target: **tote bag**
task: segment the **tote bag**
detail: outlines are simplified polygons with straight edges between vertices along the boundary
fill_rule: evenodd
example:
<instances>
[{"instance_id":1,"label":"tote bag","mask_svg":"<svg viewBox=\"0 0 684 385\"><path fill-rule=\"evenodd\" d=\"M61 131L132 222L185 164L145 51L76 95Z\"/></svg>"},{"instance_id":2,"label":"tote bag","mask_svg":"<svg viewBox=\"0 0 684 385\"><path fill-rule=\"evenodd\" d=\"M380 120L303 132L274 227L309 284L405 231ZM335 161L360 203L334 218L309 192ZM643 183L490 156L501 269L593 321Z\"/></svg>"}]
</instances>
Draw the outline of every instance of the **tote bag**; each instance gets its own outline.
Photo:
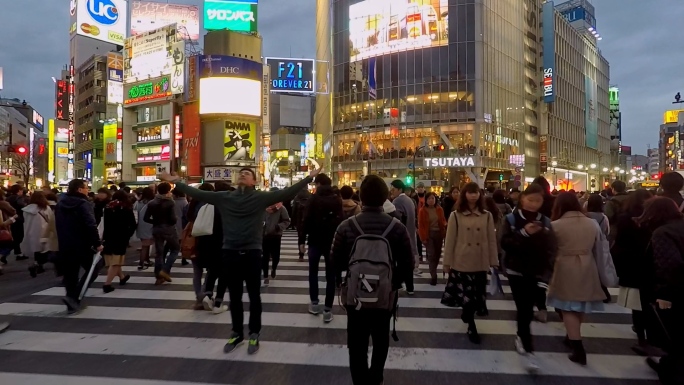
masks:
<instances>
[{"instance_id":1,"label":"tote bag","mask_svg":"<svg viewBox=\"0 0 684 385\"><path fill-rule=\"evenodd\" d=\"M195 237L211 235L213 234L214 219L214 205L206 204L201 207L199 211L196 219L193 225L191 235Z\"/></svg>"}]
</instances>

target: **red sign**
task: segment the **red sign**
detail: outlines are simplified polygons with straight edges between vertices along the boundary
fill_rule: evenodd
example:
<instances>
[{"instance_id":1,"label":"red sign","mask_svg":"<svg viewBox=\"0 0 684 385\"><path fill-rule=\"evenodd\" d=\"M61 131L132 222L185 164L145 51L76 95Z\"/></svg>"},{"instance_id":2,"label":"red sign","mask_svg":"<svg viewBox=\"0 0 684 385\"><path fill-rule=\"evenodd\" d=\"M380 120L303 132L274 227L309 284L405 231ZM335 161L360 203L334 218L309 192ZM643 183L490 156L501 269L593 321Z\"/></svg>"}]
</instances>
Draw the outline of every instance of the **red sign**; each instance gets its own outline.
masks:
<instances>
[{"instance_id":1,"label":"red sign","mask_svg":"<svg viewBox=\"0 0 684 385\"><path fill-rule=\"evenodd\" d=\"M137 157L137 162L144 162L161 161L170 160L170 145L162 145L161 148L161 152L155 152L145 153L144 151L148 150L148 148L140 149ZM155 148L159 148L158 146Z\"/></svg>"},{"instance_id":2,"label":"red sign","mask_svg":"<svg viewBox=\"0 0 684 385\"><path fill-rule=\"evenodd\" d=\"M183 105L182 144L182 151L180 155L181 164L186 166L187 175L191 177L203 175L201 169L201 153L200 140L201 124L199 112L199 103L195 102Z\"/></svg>"},{"instance_id":3,"label":"red sign","mask_svg":"<svg viewBox=\"0 0 684 385\"><path fill-rule=\"evenodd\" d=\"M68 88L69 90L67 81L63 80L58 80L56 84L55 107L55 115L57 120L67 120L68 114L68 105L69 101Z\"/></svg>"}]
</instances>

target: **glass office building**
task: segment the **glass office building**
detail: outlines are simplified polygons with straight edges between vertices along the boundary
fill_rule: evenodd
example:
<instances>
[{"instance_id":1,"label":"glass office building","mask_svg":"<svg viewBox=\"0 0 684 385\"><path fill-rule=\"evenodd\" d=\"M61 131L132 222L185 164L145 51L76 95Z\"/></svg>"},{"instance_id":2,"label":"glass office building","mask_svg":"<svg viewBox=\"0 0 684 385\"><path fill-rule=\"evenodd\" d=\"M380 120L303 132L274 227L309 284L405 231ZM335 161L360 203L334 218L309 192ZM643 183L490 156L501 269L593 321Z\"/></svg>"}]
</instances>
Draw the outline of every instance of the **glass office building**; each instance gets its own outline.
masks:
<instances>
[{"instance_id":1,"label":"glass office building","mask_svg":"<svg viewBox=\"0 0 684 385\"><path fill-rule=\"evenodd\" d=\"M538 37L540 4L536 0L330 0L331 14L324 19L332 25L332 102L331 113L333 137L332 152L332 175L338 184L356 185L365 174L377 174L388 179L414 179L439 192L444 188L461 185L479 173L485 184L509 189L523 180L525 175L538 175L538 89L540 82Z\"/></svg>"}]
</instances>

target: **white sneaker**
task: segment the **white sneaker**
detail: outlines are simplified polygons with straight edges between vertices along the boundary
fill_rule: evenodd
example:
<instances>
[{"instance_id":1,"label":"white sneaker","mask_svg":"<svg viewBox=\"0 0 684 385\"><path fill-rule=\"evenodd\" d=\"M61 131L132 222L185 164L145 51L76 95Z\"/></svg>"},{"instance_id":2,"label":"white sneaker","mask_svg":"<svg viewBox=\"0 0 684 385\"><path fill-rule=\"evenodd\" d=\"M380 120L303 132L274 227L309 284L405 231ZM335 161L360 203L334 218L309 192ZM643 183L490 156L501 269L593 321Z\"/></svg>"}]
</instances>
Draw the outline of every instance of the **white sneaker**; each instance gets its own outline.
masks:
<instances>
[{"instance_id":1,"label":"white sneaker","mask_svg":"<svg viewBox=\"0 0 684 385\"><path fill-rule=\"evenodd\" d=\"M328 323L332 321L334 317L333 318L333 313L330 311L324 311L323 315L323 319L324 323Z\"/></svg>"},{"instance_id":2,"label":"white sneaker","mask_svg":"<svg viewBox=\"0 0 684 385\"><path fill-rule=\"evenodd\" d=\"M208 311L212 311L214 303L214 302L209 296L205 296L202 301L202 304L205 310Z\"/></svg>"},{"instance_id":3,"label":"white sneaker","mask_svg":"<svg viewBox=\"0 0 684 385\"><path fill-rule=\"evenodd\" d=\"M321 313L322 312L322 308L320 304L309 303L309 313L313 315L317 315Z\"/></svg>"},{"instance_id":4,"label":"white sneaker","mask_svg":"<svg viewBox=\"0 0 684 385\"><path fill-rule=\"evenodd\" d=\"M420 277L422 276L422 271L418 268L414 268L413 273L415 276Z\"/></svg>"},{"instance_id":5,"label":"white sneaker","mask_svg":"<svg viewBox=\"0 0 684 385\"><path fill-rule=\"evenodd\" d=\"M531 353L527 353L524 357L525 363L525 367L526 371L530 374L535 374L539 373L540 369L540 367L535 355Z\"/></svg>"},{"instance_id":6,"label":"white sneaker","mask_svg":"<svg viewBox=\"0 0 684 385\"><path fill-rule=\"evenodd\" d=\"M526 355L527 353L523 345L521 338L518 336L516 336L515 343L515 347L518 354L522 355Z\"/></svg>"},{"instance_id":7,"label":"white sneaker","mask_svg":"<svg viewBox=\"0 0 684 385\"><path fill-rule=\"evenodd\" d=\"M228 305L226 304L222 304L222 305L218 307L214 306L213 309L213 314L217 315L227 311L228 309Z\"/></svg>"}]
</instances>

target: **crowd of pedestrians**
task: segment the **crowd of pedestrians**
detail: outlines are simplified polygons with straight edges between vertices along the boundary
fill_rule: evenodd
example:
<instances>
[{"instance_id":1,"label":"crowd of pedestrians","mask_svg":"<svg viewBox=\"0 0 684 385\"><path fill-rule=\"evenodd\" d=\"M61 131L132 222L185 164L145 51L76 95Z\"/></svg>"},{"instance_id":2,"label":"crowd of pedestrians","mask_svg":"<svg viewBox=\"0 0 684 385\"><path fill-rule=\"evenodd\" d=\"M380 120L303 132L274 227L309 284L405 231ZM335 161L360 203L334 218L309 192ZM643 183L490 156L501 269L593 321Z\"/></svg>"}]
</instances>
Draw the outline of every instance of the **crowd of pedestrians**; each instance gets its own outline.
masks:
<instances>
[{"instance_id":1,"label":"crowd of pedestrians","mask_svg":"<svg viewBox=\"0 0 684 385\"><path fill-rule=\"evenodd\" d=\"M420 261L427 260L431 286L443 284L442 305L458 308L470 342L479 345L483 338L478 332L476 318L488 317L487 297L501 293L500 276L507 277L517 311L517 335L511 345L525 360L525 368L533 374L543 369L535 357L531 323L557 317L565 327L564 343L572 362L585 366L589 360L582 339L582 325L613 300L607 288L620 287L616 302L631 311L635 336L634 352L647 357L647 361L665 383L678 376L684 362L684 205L684 178L678 173L664 174L658 194L645 190L627 191L624 182L614 181L609 190L591 194L553 190L542 176L522 190L504 191L469 183L453 188L441 198L418 183L415 191L398 179L389 183L374 174L364 178L357 192L347 185L337 189L328 176L313 170L310 176L284 190L257 191L255 173L247 167L239 171L235 187L223 182L192 187L166 172L161 183L132 191L124 185L90 192L85 180L71 180L65 193L46 189L29 193L20 184L0 193L0 262L6 264L12 251L17 260L33 258L28 274L35 278L52 261L65 286L64 303L69 314L81 311L82 292L95 278L85 283L97 252L104 257L93 269L107 267L103 293L115 291L114 282L124 286L131 277L123 273L128 248L139 239L138 271L154 266L151 276L157 286L173 280L173 266L180 255L183 265L192 264L196 311L231 312L232 331L223 349L228 354L247 341L249 355L258 352L261 327L261 289L277 279L283 233L293 225L297 232L299 260L307 259L309 270L309 312L330 324L336 300L346 311L350 368L353 384L381 384L390 342L392 319L396 320L399 295L414 295L413 276L421 276ZM243 284L248 292L250 317L246 334L243 325ZM326 296L320 303L318 272L324 263ZM368 363L369 337L374 351Z\"/></svg>"}]
</instances>

